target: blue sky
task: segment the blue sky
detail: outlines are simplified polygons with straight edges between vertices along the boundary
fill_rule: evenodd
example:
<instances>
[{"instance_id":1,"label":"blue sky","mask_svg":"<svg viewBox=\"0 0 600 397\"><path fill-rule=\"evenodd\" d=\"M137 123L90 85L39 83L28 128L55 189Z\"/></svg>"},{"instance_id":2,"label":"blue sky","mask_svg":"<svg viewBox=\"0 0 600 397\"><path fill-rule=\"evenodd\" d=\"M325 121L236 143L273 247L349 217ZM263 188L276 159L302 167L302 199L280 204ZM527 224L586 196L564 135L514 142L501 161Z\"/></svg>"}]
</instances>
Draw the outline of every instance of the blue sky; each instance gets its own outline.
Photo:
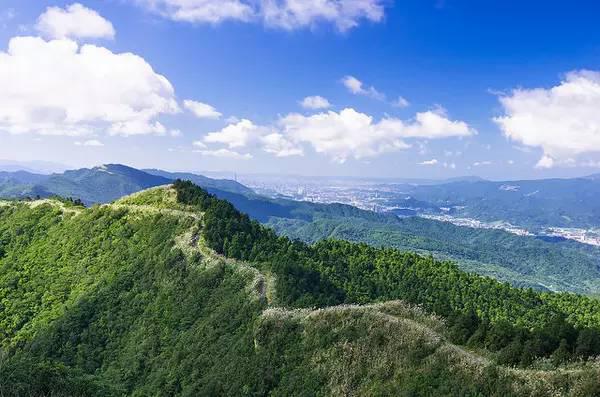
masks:
<instances>
[{"instance_id":1,"label":"blue sky","mask_svg":"<svg viewBox=\"0 0 600 397\"><path fill-rule=\"evenodd\" d=\"M306 0L313 8L294 8L294 0L269 1L265 0L230 0L231 10L213 0L191 0L192 8L182 9L180 0L122 0L82 1L78 9L63 1L4 0L0 8L0 83L7 88L0 102L0 158L14 160L48 160L76 167L111 162L176 170L402 177L448 177L472 174L497 179L584 175L600 171L600 103L600 30L597 26L600 4L592 1L560 2L417 0L407 1L353 0ZM330 107L305 108L301 102L312 95L326 99ZM67 57L57 57L51 40L74 44ZM82 49L89 44L100 50L92 57ZM190 101L207 105L195 112ZM125 52L137 55L137 61L122 56Z\"/></svg>"}]
</instances>

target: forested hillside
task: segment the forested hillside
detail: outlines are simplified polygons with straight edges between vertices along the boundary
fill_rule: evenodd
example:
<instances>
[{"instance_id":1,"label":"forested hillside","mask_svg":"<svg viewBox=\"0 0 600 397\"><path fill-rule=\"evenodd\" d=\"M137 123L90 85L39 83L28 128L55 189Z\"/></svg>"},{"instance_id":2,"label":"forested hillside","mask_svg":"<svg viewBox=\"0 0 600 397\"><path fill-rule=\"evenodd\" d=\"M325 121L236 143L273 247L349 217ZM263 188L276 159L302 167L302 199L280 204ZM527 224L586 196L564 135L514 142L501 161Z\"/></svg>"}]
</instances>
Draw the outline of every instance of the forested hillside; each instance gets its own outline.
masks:
<instances>
[{"instance_id":1,"label":"forested hillside","mask_svg":"<svg viewBox=\"0 0 600 397\"><path fill-rule=\"evenodd\" d=\"M250 189L232 180L213 179L189 173L174 173L158 170L140 170L116 164L70 171L49 176L20 172L0 173L0 197L52 197L56 195L80 200L87 204L108 202L149 187L167 184L178 178L191 180L218 197L231 202L238 210L275 229L277 233L310 243L326 238L334 238L431 254L440 259L454 260L462 269L493 277L519 287L533 287L540 290L567 291L594 295L600 293L600 248L571 241L548 241L532 236L518 236L504 231L461 227L444 222L416 217L399 218L391 214L380 214L341 204L322 204L281 199L271 199L254 194ZM429 186L435 190L441 187Z\"/></svg>"},{"instance_id":2,"label":"forested hillside","mask_svg":"<svg viewBox=\"0 0 600 397\"><path fill-rule=\"evenodd\" d=\"M366 218L359 214L340 216L316 213L312 219L308 220L273 216L266 224L271 227L279 234L311 243L327 238L339 239L420 252L455 261L464 270L493 277L516 286L531 287L542 290L567 291L597 295L600 291L600 248L571 241L549 241L533 236L519 236L501 230L481 229L457 226L446 222L440 222L418 217L397 218L393 217Z\"/></svg>"},{"instance_id":3,"label":"forested hillside","mask_svg":"<svg viewBox=\"0 0 600 397\"><path fill-rule=\"evenodd\" d=\"M242 214L230 204L187 182L178 182L171 188L157 188L105 205L87 209L66 201L3 202L0 212L0 396L36 395L256 395L496 395L562 395L585 396L600 395L599 370L592 357L600 353L600 303L594 299L571 294L542 293L510 287L488 278L464 273L455 264L393 249L329 240L311 246L279 236Z\"/></svg>"}]
</instances>

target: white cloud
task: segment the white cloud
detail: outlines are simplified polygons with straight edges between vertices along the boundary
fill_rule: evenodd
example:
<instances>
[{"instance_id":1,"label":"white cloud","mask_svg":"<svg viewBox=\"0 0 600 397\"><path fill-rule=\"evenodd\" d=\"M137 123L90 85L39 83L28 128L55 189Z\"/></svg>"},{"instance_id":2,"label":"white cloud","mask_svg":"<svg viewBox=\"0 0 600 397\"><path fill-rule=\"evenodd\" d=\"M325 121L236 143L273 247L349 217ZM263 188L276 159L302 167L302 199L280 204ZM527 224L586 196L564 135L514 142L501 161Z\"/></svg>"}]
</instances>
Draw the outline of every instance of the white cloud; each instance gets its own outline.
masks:
<instances>
[{"instance_id":1,"label":"white cloud","mask_svg":"<svg viewBox=\"0 0 600 397\"><path fill-rule=\"evenodd\" d=\"M239 0L135 0L140 4L149 10L159 14L164 17L177 21L196 23L208 23L217 24L227 20L250 21L255 18L255 11L252 6L245 1Z\"/></svg>"},{"instance_id":2,"label":"white cloud","mask_svg":"<svg viewBox=\"0 0 600 397\"><path fill-rule=\"evenodd\" d=\"M0 97L0 129L14 134L31 133L50 135L83 135L106 130L112 135L164 134L168 131L157 119L161 114L174 113L179 111L172 86L166 78L156 73L144 59L131 53L116 54L105 48L92 45L80 46L73 41L66 39L48 41L35 37L17 37L10 40L7 52L0 52L0 86L2 90Z\"/></svg>"},{"instance_id":3,"label":"white cloud","mask_svg":"<svg viewBox=\"0 0 600 397\"><path fill-rule=\"evenodd\" d=\"M540 147L544 154L537 164L537 168L549 168L559 165L567 165L572 163L573 157L588 153L600 152L600 82L600 72L590 71L575 71L567 74L560 84L548 89L541 88L531 89L515 89L510 94L499 97L505 114L494 119L505 135L510 139L530 147Z\"/></svg>"},{"instance_id":4,"label":"white cloud","mask_svg":"<svg viewBox=\"0 0 600 397\"><path fill-rule=\"evenodd\" d=\"M320 96L309 96L304 98L301 102L301 106L307 109L325 109L331 107L331 105L329 101L325 98Z\"/></svg>"},{"instance_id":5,"label":"white cloud","mask_svg":"<svg viewBox=\"0 0 600 397\"><path fill-rule=\"evenodd\" d=\"M104 18L95 11L85 7L79 3L75 3L63 9L58 7L50 7L39 17L35 28L44 36L52 39L75 38L107 38L112 39L116 35L112 23Z\"/></svg>"},{"instance_id":6,"label":"white cloud","mask_svg":"<svg viewBox=\"0 0 600 397\"><path fill-rule=\"evenodd\" d=\"M265 127L256 125L251 121L247 119L243 119L235 124L231 124L218 131L208 133L204 138L204 142L209 143L217 143L226 145L231 149L245 147L257 139L265 133Z\"/></svg>"},{"instance_id":7,"label":"white cloud","mask_svg":"<svg viewBox=\"0 0 600 397\"><path fill-rule=\"evenodd\" d=\"M342 84L346 87L349 92L356 95L361 95L370 97L374 99L381 100L385 100L385 95L377 90L373 87L366 87L365 89L363 82L359 80L353 76L348 75L341 80Z\"/></svg>"},{"instance_id":8,"label":"white cloud","mask_svg":"<svg viewBox=\"0 0 600 397\"><path fill-rule=\"evenodd\" d=\"M88 140L81 142L79 141L75 142L75 145L79 146L94 147L99 147L104 146L104 144L98 140L94 139L90 139L92 140Z\"/></svg>"},{"instance_id":9,"label":"white cloud","mask_svg":"<svg viewBox=\"0 0 600 397\"><path fill-rule=\"evenodd\" d=\"M490 161L476 161L478 162L474 162L473 165L475 167L484 166L488 166L492 164L492 162Z\"/></svg>"},{"instance_id":10,"label":"white cloud","mask_svg":"<svg viewBox=\"0 0 600 397\"><path fill-rule=\"evenodd\" d=\"M316 152L325 154L331 157L334 161L343 162L350 158L360 159L375 156L383 153L401 150L411 146L404 139L416 138L436 139L457 136L467 136L476 133L467 124L461 121L452 121L433 111L418 113L415 120L407 123L399 119L393 118L385 118L378 122L374 122L373 117L350 108L346 108L338 113L333 111L308 116L292 113L280 119L279 124L282 134L294 144L310 144Z\"/></svg>"},{"instance_id":11,"label":"white cloud","mask_svg":"<svg viewBox=\"0 0 600 397\"><path fill-rule=\"evenodd\" d=\"M336 26L339 31L343 32L355 27L363 20L374 22L381 22L384 17L384 8L382 0L135 0L140 4L151 11L173 20L195 23L210 23L215 24L230 20L246 22L261 22L267 26L287 30L293 30L301 28L310 28L321 22L330 23Z\"/></svg>"},{"instance_id":12,"label":"white cloud","mask_svg":"<svg viewBox=\"0 0 600 397\"><path fill-rule=\"evenodd\" d=\"M415 121L408 125L403 132L403 137L430 139L438 139L452 137L465 137L475 135L477 132L463 121L453 121L449 119L446 114L438 109L429 111L416 113ZM385 122L394 125L398 121L394 119L389 119Z\"/></svg>"},{"instance_id":13,"label":"white cloud","mask_svg":"<svg viewBox=\"0 0 600 397\"><path fill-rule=\"evenodd\" d=\"M405 108L409 106L410 106L410 102L408 100L401 96L399 96L393 103L392 101L392 106L399 108Z\"/></svg>"},{"instance_id":14,"label":"white cloud","mask_svg":"<svg viewBox=\"0 0 600 397\"><path fill-rule=\"evenodd\" d=\"M222 158L226 158L240 160L247 160L253 157L250 153L242 154L233 150L225 149L221 148L216 150L196 150L196 152L201 154L205 156L209 156Z\"/></svg>"},{"instance_id":15,"label":"white cloud","mask_svg":"<svg viewBox=\"0 0 600 397\"><path fill-rule=\"evenodd\" d=\"M438 160L436 159L433 159L424 161L418 163L418 165L436 165L438 164Z\"/></svg>"},{"instance_id":16,"label":"white cloud","mask_svg":"<svg viewBox=\"0 0 600 397\"><path fill-rule=\"evenodd\" d=\"M300 156L304 154L304 145L309 145L317 152L325 155L338 162L343 163L349 158L362 159L412 147L406 140L415 138L424 139L436 139L467 136L476 133L464 122L450 120L438 110L418 113L414 119L406 122L395 118L385 118L376 123L370 115L348 108L339 112L329 111L308 116L297 113L292 113L280 118L276 124L271 126L260 126L245 118L230 124L218 131L211 132L193 144L203 151L211 151L207 145L217 144L224 145L229 151L244 148L257 148L279 157Z\"/></svg>"},{"instance_id":17,"label":"white cloud","mask_svg":"<svg viewBox=\"0 0 600 397\"><path fill-rule=\"evenodd\" d=\"M555 163L554 159L549 156L545 155L537 162L535 167L541 169L546 169L553 168Z\"/></svg>"},{"instance_id":18,"label":"white cloud","mask_svg":"<svg viewBox=\"0 0 600 397\"><path fill-rule=\"evenodd\" d=\"M291 30L304 27L310 27L319 22L328 22L334 24L339 31L344 32L359 25L360 20L375 22L383 21L384 14L383 0L261 0L261 13L266 25Z\"/></svg>"},{"instance_id":19,"label":"white cloud","mask_svg":"<svg viewBox=\"0 0 600 397\"><path fill-rule=\"evenodd\" d=\"M218 112L214 107L208 104L196 101L190 100L184 100L184 107L193 113L196 117L200 118L215 119L219 119L222 115L222 113Z\"/></svg>"},{"instance_id":20,"label":"white cloud","mask_svg":"<svg viewBox=\"0 0 600 397\"><path fill-rule=\"evenodd\" d=\"M284 157L304 154L302 148L292 142L280 133L276 132L274 128L257 125L247 119L243 119L239 121L228 125L219 131L211 132L206 135L203 140L194 142L194 145L201 148L207 148L206 143L211 144L221 144L226 146L230 149L246 148L251 146L260 148L266 152L273 154L278 157Z\"/></svg>"},{"instance_id":21,"label":"white cloud","mask_svg":"<svg viewBox=\"0 0 600 397\"><path fill-rule=\"evenodd\" d=\"M265 152L273 154L278 157L286 157L290 156L303 155L303 151L302 148L294 144L279 133L271 133L261 138L261 142L263 146L263 149Z\"/></svg>"}]
</instances>

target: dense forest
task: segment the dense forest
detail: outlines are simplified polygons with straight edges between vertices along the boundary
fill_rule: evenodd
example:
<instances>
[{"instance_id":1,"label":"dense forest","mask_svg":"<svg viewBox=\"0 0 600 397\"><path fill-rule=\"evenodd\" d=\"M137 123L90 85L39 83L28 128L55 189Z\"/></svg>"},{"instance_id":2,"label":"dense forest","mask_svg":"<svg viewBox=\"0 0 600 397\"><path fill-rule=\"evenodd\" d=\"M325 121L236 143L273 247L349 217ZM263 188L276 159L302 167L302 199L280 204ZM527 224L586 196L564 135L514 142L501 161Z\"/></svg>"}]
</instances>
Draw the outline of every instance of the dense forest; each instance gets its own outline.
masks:
<instances>
[{"instance_id":1,"label":"dense forest","mask_svg":"<svg viewBox=\"0 0 600 397\"><path fill-rule=\"evenodd\" d=\"M518 289L486 277L465 273L452 263L389 248L376 248L368 245L332 240L321 241L311 246L300 242L277 236L274 232L249 219L247 215L239 213L230 203L218 199L188 182L177 181L174 185L181 203L194 206L204 212L204 236L209 246L217 252L233 258L258 263L277 275L277 290L282 304L296 307L323 306L346 303L366 303L396 299L418 304L448 319L456 342L498 351L501 361L508 364L528 365L537 357L551 357L556 364L574 358L586 358L600 354L600 300L572 294L539 293L531 289Z\"/></svg>"},{"instance_id":2,"label":"dense forest","mask_svg":"<svg viewBox=\"0 0 600 397\"><path fill-rule=\"evenodd\" d=\"M86 209L71 201L14 202L0 204L0 396L172 395L457 395L474 396L561 395L600 396L599 370L591 357L600 353L600 304L594 299L572 294L539 293L530 289L518 289L492 279L465 273L452 263L389 248L331 240L311 245L281 237L238 211L232 205L187 182L177 181L171 189L158 188L110 204Z\"/></svg>"}]
</instances>

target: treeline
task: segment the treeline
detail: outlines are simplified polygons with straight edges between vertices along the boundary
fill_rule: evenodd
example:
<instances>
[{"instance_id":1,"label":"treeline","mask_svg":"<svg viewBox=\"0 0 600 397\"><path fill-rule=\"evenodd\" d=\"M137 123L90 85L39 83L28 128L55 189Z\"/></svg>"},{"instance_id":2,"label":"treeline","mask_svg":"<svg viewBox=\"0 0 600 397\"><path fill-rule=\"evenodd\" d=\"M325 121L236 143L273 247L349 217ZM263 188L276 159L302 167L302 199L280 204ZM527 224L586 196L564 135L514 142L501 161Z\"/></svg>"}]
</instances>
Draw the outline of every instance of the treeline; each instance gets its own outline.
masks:
<instances>
[{"instance_id":1,"label":"treeline","mask_svg":"<svg viewBox=\"0 0 600 397\"><path fill-rule=\"evenodd\" d=\"M225 256L254 262L275 273L277 297L280 304L297 307L323 306L345 303L366 303L394 299L400 299L420 305L446 319L453 342L487 349L497 353L498 361L504 364L528 366L538 357L549 357L556 365L574 359L585 359L600 354L600 332L595 325L600 314L600 303L593 299L571 294L545 294L529 289L518 289L486 277L465 273L452 263L388 248L376 248L363 244L326 240L312 246L277 235L238 211L229 203L216 198L190 182L178 181L174 185L180 203L194 206L204 212L204 238L210 247Z\"/></svg>"}]
</instances>

